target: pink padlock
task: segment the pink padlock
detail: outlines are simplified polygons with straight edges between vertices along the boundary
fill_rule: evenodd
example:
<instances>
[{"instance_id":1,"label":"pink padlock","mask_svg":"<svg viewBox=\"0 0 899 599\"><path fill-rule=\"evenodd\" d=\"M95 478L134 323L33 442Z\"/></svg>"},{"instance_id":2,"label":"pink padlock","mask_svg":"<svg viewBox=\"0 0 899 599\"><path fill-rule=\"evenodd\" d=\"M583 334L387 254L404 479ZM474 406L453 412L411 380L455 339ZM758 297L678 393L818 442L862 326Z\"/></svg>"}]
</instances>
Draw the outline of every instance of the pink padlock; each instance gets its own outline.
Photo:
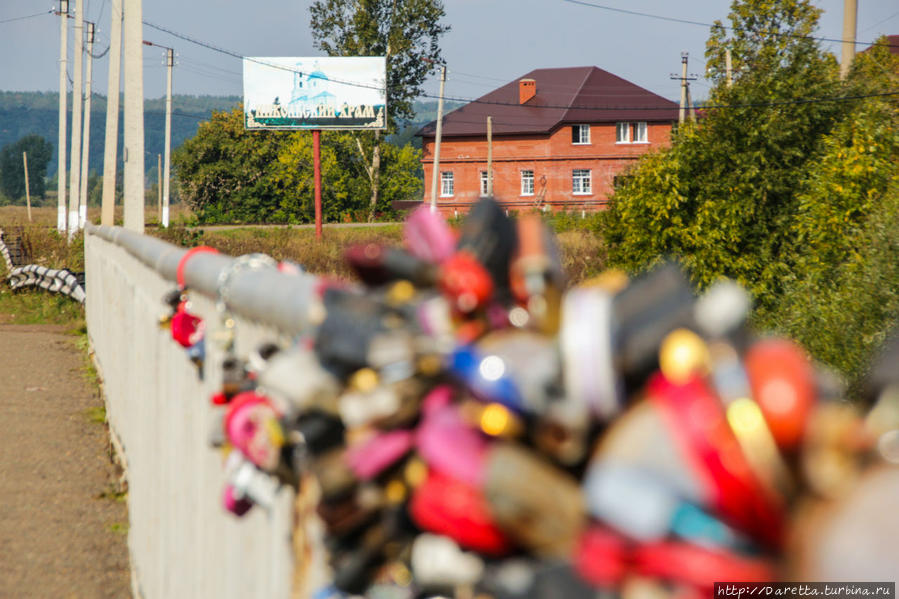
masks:
<instances>
[{"instance_id":1,"label":"pink padlock","mask_svg":"<svg viewBox=\"0 0 899 599\"><path fill-rule=\"evenodd\" d=\"M349 447L344 455L344 459L354 474L362 480L371 480L398 461L411 450L414 443L414 434L407 430L395 430L379 434L359 444Z\"/></svg>"},{"instance_id":2,"label":"pink padlock","mask_svg":"<svg viewBox=\"0 0 899 599\"><path fill-rule=\"evenodd\" d=\"M278 414L268 399L251 391L246 391L235 396L229 405L224 424L225 434L229 442L258 467L271 472L279 465L281 448L284 444L284 435L278 419Z\"/></svg>"},{"instance_id":3,"label":"pink padlock","mask_svg":"<svg viewBox=\"0 0 899 599\"><path fill-rule=\"evenodd\" d=\"M450 402L452 390L448 387L437 387L424 400L422 409L423 417L416 434L415 441L418 452L430 468L472 486L479 487L483 484L488 444L485 438L465 422L456 405Z\"/></svg>"},{"instance_id":4,"label":"pink padlock","mask_svg":"<svg viewBox=\"0 0 899 599\"><path fill-rule=\"evenodd\" d=\"M225 486L222 499L225 509L230 512L239 517L245 515L252 507L254 504L245 497L239 498L236 497L235 490L231 484Z\"/></svg>"},{"instance_id":5,"label":"pink padlock","mask_svg":"<svg viewBox=\"0 0 899 599\"><path fill-rule=\"evenodd\" d=\"M410 253L419 258L436 264L444 261L454 253L456 241L454 234L440 213L432 210L427 206L420 206L411 213L407 219L404 228L404 238L406 246Z\"/></svg>"}]
</instances>

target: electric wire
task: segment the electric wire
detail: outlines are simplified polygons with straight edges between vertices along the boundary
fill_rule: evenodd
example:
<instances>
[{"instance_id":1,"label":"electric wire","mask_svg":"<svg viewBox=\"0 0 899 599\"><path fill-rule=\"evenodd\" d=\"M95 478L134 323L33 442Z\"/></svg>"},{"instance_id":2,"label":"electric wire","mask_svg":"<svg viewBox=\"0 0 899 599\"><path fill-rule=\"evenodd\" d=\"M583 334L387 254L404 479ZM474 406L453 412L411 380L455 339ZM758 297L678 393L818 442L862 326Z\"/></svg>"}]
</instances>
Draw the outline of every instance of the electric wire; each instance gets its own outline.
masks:
<instances>
[{"instance_id":1,"label":"electric wire","mask_svg":"<svg viewBox=\"0 0 899 599\"><path fill-rule=\"evenodd\" d=\"M23 16L4 19L0 20L0 24L3 24L29 19L54 13L54 9L50 9L50 10Z\"/></svg>"},{"instance_id":2,"label":"electric wire","mask_svg":"<svg viewBox=\"0 0 899 599\"><path fill-rule=\"evenodd\" d=\"M804 98L757 103L703 105L702 109L757 108L849 101L877 97L899 96L899 90L891 90L886 92L868 94L811 98ZM242 60L247 60L265 66L294 73L301 72L292 68L265 62L261 60L243 56L238 53L186 35L147 21L142 21L147 26L202 47ZM672 107L603 106L556 105L540 105L542 109L602 111L671 111ZM486 100L482 98L475 99L460 97L444 96L444 101L452 101L467 104L480 104L484 105L518 107L519 103ZM370 85L365 83L331 79L334 82L350 86L384 91L384 87ZM420 96L439 99L439 95L423 92ZM575 2L580 0L561 0Z\"/></svg>"},{"instance_id":3,"label":"electric wire","mask_svg":"<svg viewBox=\"0 0 899 599\"><path fill-rule=\"evenodd\" d=\"M581 0L560 0L564 2L619 13L645 17L660 20L733 31L735 28L718 23L711 23L665 16L614 7ZM899 46L895 44L871 42L864 42L790 33L775 31L762 31L758 33L780 37L786 37L800 39L808 39L818 41L842 43L850 43L855 45L878 46L891 48Z\"/></svg>"}]
</instances>

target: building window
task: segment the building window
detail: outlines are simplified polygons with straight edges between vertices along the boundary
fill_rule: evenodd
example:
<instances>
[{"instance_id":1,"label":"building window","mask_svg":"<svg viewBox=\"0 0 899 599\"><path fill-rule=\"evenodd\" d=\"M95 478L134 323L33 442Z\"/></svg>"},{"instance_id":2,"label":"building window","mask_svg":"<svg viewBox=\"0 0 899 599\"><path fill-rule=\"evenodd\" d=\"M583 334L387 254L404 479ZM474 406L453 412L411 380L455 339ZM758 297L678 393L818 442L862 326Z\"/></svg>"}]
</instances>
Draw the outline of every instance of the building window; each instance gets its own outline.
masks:
<instances>
[{"instance_id":1,"label":"building window","mask_svg":"<svg viewBox=\"0 0 899 599\"><path fill-rule=\"evenodd\" d=\"M534 195L534 174L533 170L521 170L521 196L530 196Z\"/></svg>"},{"instance_id":2,"label":"building window","mask_svg":"<svg viewBox=\"0 0 899 599\"><path fill-rule=\"evenodd\" d=\"M648 143L648 128L646 122L618 122L616 126L616 143Z\"/></svg>"},{"instance_id":3,"label":"building window","mask_svg":"<svg viewBox=\"0 0 899 599\"><path fill-rule=\"evenodd\" d=\"M441 197L449 197L454 195L454 181L453 172L442 171L441 174L441 191L440 193Z\"/></svg>"},{"instance_id":4,"label":"building window","mask_svg":"<svg viewBox=\"0 0 899 599\"><path fill-rule=\"evenodd\" d=\"M572 187L574 195L586 195L591 193L591 171L588 169L576 169L572 171Z\"/></svg>"},{"instance_id":5,"label":"building window","mask_svg":"<svg viewBox=\"0 0 899 599\"><path fill-rule=\"evenodd\" d=\"M590 126L586 124L572 125L572 144L590 144Z\"/></svg>"},{"instance_id":6,"label":"building window","mask_svg":"<svg viewBox=\"0 0 899 599\"><path fill-rule=\"evenodd\" d=\"M631 138L634 143L644 143L648 142L647 127L647 122L636 122L631 124L632 128L632 134Z\"/></svg>"},{"instance_id":7,"label":"building window","mask_svg":"<svg viewBox=\"0 0 899 599\"><path fill-rule=\"evenodd\" d=\"M485 198L488 194L488 175L487 171L480 171L480 196Z\"/></svg>"}]
</instances>

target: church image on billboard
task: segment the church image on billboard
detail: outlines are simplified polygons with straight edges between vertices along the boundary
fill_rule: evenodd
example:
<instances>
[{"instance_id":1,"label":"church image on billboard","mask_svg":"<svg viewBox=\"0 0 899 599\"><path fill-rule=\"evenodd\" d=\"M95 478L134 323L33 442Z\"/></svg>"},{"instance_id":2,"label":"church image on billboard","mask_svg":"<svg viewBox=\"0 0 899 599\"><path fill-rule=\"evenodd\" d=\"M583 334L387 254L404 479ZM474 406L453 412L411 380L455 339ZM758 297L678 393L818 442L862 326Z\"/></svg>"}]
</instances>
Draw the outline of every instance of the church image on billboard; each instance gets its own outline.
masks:
<instances>
[{"instance_id":1,"label":"church image on billboard","mask_svg":"<svg viewBox=\"0 0 899 599\"><path fill-rule=\"evenodd\" d=\"M245 125L248 129L386 129L386 65L384 57L270 58L244 58L244 99Z\"/></svg>"}]
</instances>

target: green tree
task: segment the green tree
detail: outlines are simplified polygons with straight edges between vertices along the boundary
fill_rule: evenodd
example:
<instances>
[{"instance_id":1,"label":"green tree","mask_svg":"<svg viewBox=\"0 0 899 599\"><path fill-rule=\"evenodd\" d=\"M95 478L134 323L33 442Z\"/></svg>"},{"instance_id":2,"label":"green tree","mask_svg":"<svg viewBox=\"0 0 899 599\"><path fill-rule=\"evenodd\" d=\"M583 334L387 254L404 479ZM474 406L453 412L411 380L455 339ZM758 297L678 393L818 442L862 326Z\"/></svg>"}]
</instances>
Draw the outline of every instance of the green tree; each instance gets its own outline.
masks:
<instances>
[{"instance_id":1,"label":"green tree","mask_svg":"<svg viewBox=\"0 0 899 599\"><path fill-rule=\"evenodd\" d=\"M634 270L665 256L679 256L701 285L726 275L749 287L763 305L775 301L790 270L796 250L792 229L800 205L796 192L821 139L852 106L844 102L809 102L805 99L838 96L841 90L835 60L819 48L815 40L805 37L815 30L820 11L807 0L735 0L731 6L729 35L718 22L711 32L706 54L714 86L701 123L682 127L673 138L671 147L642 161L615 195L608 221L611 260ZM731 88L724 83L723 74L725 45L734 48L738 74Z\"/></svg>"},{"instance_id":2,"label":"green tree","mask_svg":"<svg viewBox=\"0 0 899 599\"><path fill-rule=\"evenodd\" d=\"M244 127L242 107L229 112L214 112L210 120L200 125L196 136L188 140L173 153L172 161L180 183L181 196L201 222L280 222L276 216L278 200L286 191L275 172L280 152L289 134L270 131L247 131Z\"/></svg>"},{"instance_id":3,"label":"green tree","mask_svg":"<svg viewBox=\"0 0 899 599\"><path fill-rule=\"evenodd\" d=\"M397 120L410 120L414 117L413 100L421 94L421 87L426 77L435 71L437 63L442 62L439 44L440 37L450 29L440 21L445 15L442 0L317 0L310 6L311 26L315 46L331 56L386 56L387 103L391 111L388 115L389 130L394 132ZM380 206L382 137L380 131L356 134L356 147L362 157L370 166L366 171L370 180L369 220Z\"/></svg>"},{"instance_id":4,"label":"green tree","mask_svg":"<svg viewBox=\"0 0 899 599\"><path fill-rule=\"evenodd\" d=\"M875 96L861 100L821 143L821 154L809 166L809 172L798 193L799 211L793 228L798 250L794 268L780 301L769 309L760 310L755 318L765 328L777 329L797 339L819 359L841 371L855 387L859 384L873 353L899 317L899 141L899 101ZM856 58L846 87L860 94L876 94L894 90L899 77L899 58L890 54L885 47L874 47Z\"/></svg>"},{"instance_id":5,"label":"green tree","mask_svg":"<svg viewBox=\"0 0 899 599\"><path fill-rule=\"evenodd\" d=\"M45 179L48 165L53 155L54 146L44 138L37 135L28 135L0 150L0 184L4 193L11 199L19 198L25 195L25 181L23 153L27 153L28 161L28 168L29 190L30 194L43 198L45 194Z\"/></svg>"},{"instance_id":6,"label":"green tree","mask_svg":"<svg viewBox=\"0 0 899 599\"><path fill-rule=\"evenodd\" d=\"M179 197L188 204L200 222L285 222L294 223L309 222L314 219L313 147L311 134L307 132L248 131L244 128L242 108L228 113L215 113L210 121L201 125L196 136L183 144L173 155ZM358 139L352 132L322 132L321 152L323 217L329 221L344 220L368 208L367 201L371 194L370 164L363 160L356 147ZM417 175L422 153L410 146L398 147L382 141L379 178L384 186L375 212L389 213L391 201L415 199L420 194L421 182Z\"/></svg>"}]
</instances>

